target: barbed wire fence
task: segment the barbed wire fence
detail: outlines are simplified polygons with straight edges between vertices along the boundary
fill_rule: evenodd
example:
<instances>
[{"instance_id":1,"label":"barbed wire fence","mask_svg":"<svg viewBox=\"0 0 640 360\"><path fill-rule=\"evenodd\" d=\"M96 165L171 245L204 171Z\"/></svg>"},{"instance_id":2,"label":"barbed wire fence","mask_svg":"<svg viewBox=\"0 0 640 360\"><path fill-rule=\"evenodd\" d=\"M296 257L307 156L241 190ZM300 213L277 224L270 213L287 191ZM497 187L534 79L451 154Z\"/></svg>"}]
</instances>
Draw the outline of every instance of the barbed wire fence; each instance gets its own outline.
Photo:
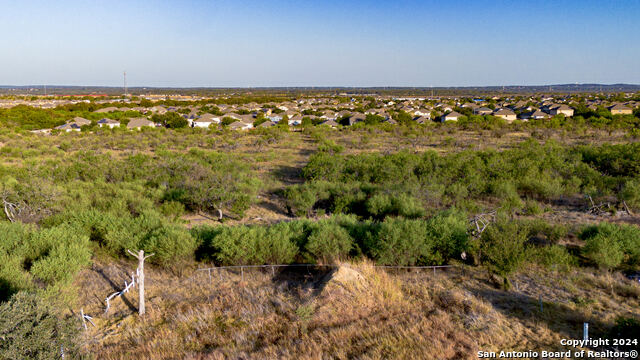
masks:
<instances>
[{"instance_id":1,"label":"barbed wire fence","mask_svg":"<svg viewBox=\"0 0 640 360\"><path fill-rule=\"evenodd\" d=\"M195 282L202 283L202 274L206 275L205 279L210 283L214 283L214 278L218 281L235 281L229 274L240 275L240 282L245 282L245 272L252 270L265 270L275 277L277 269L289 269L304 268L309 269L313 268L318 269L336 269L345 265L333 264L265 264L261 265L245 265L215 266L196 269L192 275L183 280L186 282ZM126 294L132 289L136 287L139 274L139 267L135 273L131 273L131 281L125 280L122 290L114 292L107 296L104 301L104 309L103 316L107 316L111 306L111 301ZM388 270L432 270L435 277L437 270L443 270L458 267L454 265L418 266L373 265L373 267ZM82 307L79 312L84 330L88 330L87 321L95 327L92 316L85 314Z\"/></svg>"}]
</instances>

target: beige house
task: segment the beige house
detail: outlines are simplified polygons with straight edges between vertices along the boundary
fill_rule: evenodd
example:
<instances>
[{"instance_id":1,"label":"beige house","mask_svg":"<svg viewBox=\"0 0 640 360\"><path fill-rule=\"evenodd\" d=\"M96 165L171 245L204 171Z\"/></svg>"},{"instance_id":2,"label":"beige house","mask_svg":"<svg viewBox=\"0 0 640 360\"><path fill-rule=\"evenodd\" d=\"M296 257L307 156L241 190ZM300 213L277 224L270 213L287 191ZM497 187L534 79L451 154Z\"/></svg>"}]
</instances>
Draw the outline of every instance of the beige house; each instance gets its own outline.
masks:
<instances>
[{"instance_id":1,"label":"beige house","mask_svg":"<svg viewBox=\"0 0 640 360\"><path fill-rule=\"evenodd\" d=\"M630 115L634 112L633 111L632 109L624 105L620 104L617 104L610 107L609 108L610 111L612 115Z\"/></svg>"},{"instance_id":2,"label":"beige house","mask_svg":"<svg viewBox=\"0 0 640 360\"><path fill-rule=\"evenodd\" d=\"M129 129L135 129L139 130L143 127L155 127L155 124L151 121L145 118L132 118L127 125L128 130Z\"/></svg>"},{"instance_id":3,"label":"beige house","mask_svg":"<svg viewBox=\"0 0 640 360\"><path fill-rule=\"evenodd\" d=\"M550 108L550 114L553 115L559 115L561 114L567 117L572 117L574 114L574 109L573 109L567 105L563 104L559 105L557 105Z\"/></svg>"},{"instance_id":4,"label":"beige house","mask_svg":"<svg viewBox=\"0 0 640 360\"><path fill-rule=\"evenodd\" d=\"M509 109L505 108L497 110L492 114L495 116L501 118L507 121L507 122L511 122L517 119L517 116L515 112Z\"/></svg>"},{"instance_id":5,"label":"beige house","mask_svg":"<svg viewBox=\"0 0 640 360\"><path fill-rule=\"evenodd\" d=\"M230 129L235 130L247 130L253 128L253 124L251 123L246 123L241 121L238 121L231 123L229 126Z\"/></svg>"},{"instance_id":6,"label":"beige house","mask_svg":"<svg viewBox=\"0 0 640 360\"><path fill-rule=\"evenodd\" d=\"M264 122L259 125L258 126L258 127L263 128L267 128L275 126L277 124L274 122L269 120Z\"/></svg>"},{"instance_id":7,"label":"beige house","mask_svg":"<svg viewBox=\"0 0 640 360\"><path fill-rule=\"evenodd\" d=\"M87 119L80 117L74 117L71 122L76 124L79 126L91 125L91 121Z\"/></svg>"},{"instance_id":8,"label":"beige house","mask_svg":"<svg viewBox=\"0 0 640 360\"><path fill-rule=\"evenodd\" d=\"M441 116L441 122L452 121L458 121L459 118L463 115L455 111L453 111L451 112Z\"/></svg>"}]
</instances>

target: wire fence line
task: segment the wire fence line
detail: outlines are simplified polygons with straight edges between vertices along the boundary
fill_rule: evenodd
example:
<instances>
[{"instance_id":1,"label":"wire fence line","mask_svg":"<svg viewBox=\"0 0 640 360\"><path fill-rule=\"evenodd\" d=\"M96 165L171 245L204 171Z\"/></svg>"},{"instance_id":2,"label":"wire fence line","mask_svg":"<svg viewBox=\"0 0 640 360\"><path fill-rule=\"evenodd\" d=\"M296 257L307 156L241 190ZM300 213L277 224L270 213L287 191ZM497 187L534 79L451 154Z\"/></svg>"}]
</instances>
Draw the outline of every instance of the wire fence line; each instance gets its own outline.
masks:
<instances>
[{"instance_id":1,"label":"wire fence line","mask_svg":"<svg viewBox=\"0 0 640 360\"><path fill-rule=\"evenodd\" d=\"M219 276L221 276L221 270L235 270L240 269L242 281L244 281L244 272L245 268L248 269L270 268L274 276L275 274L275 268L293 268L297 267L312 268L338 268L343 265L331 264L264 264L262 265L240 265L218 266L197 269L195 273L203 272L207 272L210 280L213 280L212 272L217 271ZM427 269L432 270L435 276L437 269L457 268L457 265L445 265L423 266L409 266L387 265L373 265L373 267L387 269L410 269L423 270Z\"/></svg>"},{"instance_id":2,"label":"wire fence line","mask_svg":"<svg viewBox=\"0 0 640 360\"><path fill-rule=\"evenodd\" d=\"M183 280L188 282L197 281L196 276L200 274L208 274L209 281L213 283L213 272L218 272L218 276L221 281L223 280L222 273L224 271L230 272L239 271L243 283L245 279L244 273L245 269L271 269L272 276L276 276L275 269L290 268L315 268L336 269L344 265L332 264L264 264L262 265L240 265L218 266L209 267L196 269L194 274ZM104 311L101 316L107 316L111 306L110 301L124 295L137 285L137 278L139 275L139 269L136 269L136 273L132 273L130 282L125 280L123 289L112 293L104 299ZM384 269L411 270L433 270L434 276L437 270L443 270L460 267L456 265L415 266L377 265L373 265L373 267ZM86 320L95 327L94 318L85 313L83 309L80 309L80 317L84 330L87 330Z\"/></svg>"}]
</instances>

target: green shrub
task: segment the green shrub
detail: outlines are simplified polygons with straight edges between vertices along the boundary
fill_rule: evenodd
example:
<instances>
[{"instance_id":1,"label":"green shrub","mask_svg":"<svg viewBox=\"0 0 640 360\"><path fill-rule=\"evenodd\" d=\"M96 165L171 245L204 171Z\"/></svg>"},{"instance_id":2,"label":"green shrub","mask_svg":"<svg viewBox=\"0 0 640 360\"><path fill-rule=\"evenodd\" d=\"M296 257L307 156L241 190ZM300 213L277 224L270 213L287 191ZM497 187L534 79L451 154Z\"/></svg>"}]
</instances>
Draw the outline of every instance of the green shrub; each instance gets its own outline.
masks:
<instances>
[{"instance_id":1,"label":"green shrub","mask_svg":"<svg viewBox=\"0 0 640 360\"><path fill-rule=\"evenodd\" d=\"M527 229L527 235L530 242L541 244L556 244L567 236L568 232L567 226L552 224L542 219L534 219L532 220L523 220L519 221L519 224Z\"/></svg>"},{"instance_id":2,"label":"green shrub","mask_svg":"<svg viewBox=\"0 0 640 360\"><path fill-rule=\"evenodd\" d=\"M628 317L623 317L621 316L615 319L615 326L611 330L609 334L609 338L622 339L636 339L640 333L640 320L636 318ZM640 350L640 344L634 344L628 348L624 346L620 348L625 349L629 350L633 349L637 351Z\"/></svg>"},{"instance_id":3,"label":"green shrub","mask_svg":"<svg viewBox=\"0 0 640 360\"><path fill-rule=\"evenodd\" d=\"M481 240L481 252L483 261L488 264L492 271L504 278L504 285L507 290L510 286L508 276L514 272L519 270L526 259L527 253L526 243L528 238L527 235L527 229L514 222L506 222L502 220L491 225L482 233Z\"/></svg>"},{"instance_id":4,"label":"green shrub","mask_svg":"<svg viewBox=\"0 0 640 360\"><path fill-rule=\"evenodd\" d=\"M307 221L295 221L291 222L282 222L271 226L263 227L265 234L263 238L257 240L256 248L258 263L275 264L287 264L293 262L299 252L299 244L303 241L304 233L304 227Z\"/></svg>"},{"instance_id":5,"label":"green shrub","mask_svg":"<svg viewBox=\"0 0 640 360\"><path fill-rule=\"evenodd\" d=\"M11 295L20 290L29 288L31 285L31 279L24 267L25 263L29 263L26 258L34 258L25 239L28 239L31 228L22 224L0 221L0 252L0 301L6 301Z\"/></svg>"},{"instance_id":6,"label":"green shrub","mask_svg":"<svg viewBox=\"0 0 640 360\"><path fill-rule=\"evenodd\" d=\"M563 271L567 270L576 264L576 260L567 250L564 246L556 245L552 245L550 246L545 246L532 249L532 258L534 262L549 268Z\"/></svg>"},{"instance_id":7,"label":"green shrub","mask_svg":"<svg viewBox=\"0 0 640 360\"><path fill-rule=\"evenodd\" d=\"M142 249L147 253L154 253L153 257L149 258L149 262L167 266L182 259L192 257L196 248L196 241L184 227L173 225L162 225L148 232L133 249Z\"/></svg>"},{"instance_id":8,"label":"green shrub","mask_svg":"<svg viewBox=\"0 0 640 360\"><path fill-rule=\"evenodd\" d=\"M624 185L620 193L620 198L626 202L627 206L631 207L631 208L636 210L640 210L640 181L636 180L628 180Z\"/></svg>"},{"instance_id":9,"label":"green shrub","mask_svg":"<svg viewBox=\"0 0 640 360\"><path fill-rule=\"evenodd\" d=\"M160 207L160 211L163 215L172 219L177 219L181 217L185 212L185 207L182 203L174 201L168 201L162 203Z\"/></svg>"},{"instance_id":10,"label":"green shrub","mask_svg":"<svg viewBox=\"0 0 640 360\"><path fill-rule=\"evenodd\" d=\"M524 204L523 213L526 215L538 215L543 214L544 210L540 204L540 203L534 200L529 199L527 200L526 200Z\"/></svg>"},{"instance_id":11,"label":"green shrub","mask_svg":"<svg viewBox=\"0 0 640 360\"><path fill-rule=\"evenodd\" d=\"M469 250L468 220L465 213L455 210L449 210L438 214L427 221L427 238L429 243L433 244L432 253L427 256L432 264L441 264L451 259L458 258L459 260L461 254Z\"/></svg>"},{"instance_id":12,"label":"green shrub","mask_svg":"<svg viewBox=\"0 0 640 360\"><path fill-rule=\"evenodd\" d=\"M23 292L19 292L7 302L0 305L0 354L0 358L7 359L56 359L61 357L61 349L63 349L65 357L74 358L78 357L78 319L64 319L57 316L49 305L34 294Z\"/></svg>"},{"instance_id":13,"label":"green shrub","mask_svg":"<svg viewBox=\"0 0 640 360\"><path fill-rule=\"evenodd\" d=\"M30 289L33 285L31 280L35 277L48 286L63 285L70 281L77 272L90 263L91 254L87 235L81 233L78 228L63 224L52 228L38 229L17 223L13 224L0 222L0 272L0 299L6 299L14 293L20 290Z\"/></svg>"},{"instance_id":14,"label":"green shrub","mask_svg":"<svg viewBox=\"0 0 640 360\"><path fill-rule=\"evenodd\" d=\"M200 249L209 249L213 254L202 254L201 257L210 258L221 265L278 264L292 263L298 253L297 238L300 234L294 231L294 227L283 224L278 226L267 227L263 226L242 226L224 227L219 231L207 231L206 227L198 230L200 236L210 236L199 239L208 243L206 247L200 247Z\"/></svg>"},{"instance_id":15,"label":"green shrub","mask_svg":"<svg viewBox=\"0 0 640 360\"><path fill-rule=\"evenodd\" d=\"M378 219L383 219L387 216L401 216L407 218L419 218L425 216L425 210L418 200L406 194L400 194L396 196L385 194L377 194L366 200L365 206L369 215Z\"/></svg>"},{"instance_id":16,"label":"green shrub","mask_svg":"<svg viewBox=\"0 0 640 360\"><path fill-rule=\"evenodd\" d=\"M333 220L325 220L310 225L311 230L306 243L305 250L317 260L325 264L335 262L346 259L350 251L353 247L353 241L348 232Z\"/></svg>"},{"instance_id":17,"label":"green shrub","mask_svg":"<svg viewBox=\"0 0 640 360\"><path fill-rule=\"evenodd\" d=\"M374 238L368 240L365 245L370 256L378 263L382 265L399 265L403 266L408 265L424 264L425 255L431 255L432 244L427 243L427 237L428 231L426 222L419 220L415 220L396 218L388 218L381 224L378 232Z\"/></svg>"},{"instance_id":18,"label":"green shrub","mask_svg":"<svg viewBox=\"0 0 640 360\"><path fill-rule=\"evenodd\" d=\"M584 255L600 267L611 269L618 267L623 263L632 266L636 266L640 264L640 230L636 227L628 225L619 225L608 223L600 223L600 224L587 227L580 233L580 238L586 241L583 250Z\"/></svg>"},{"instance_id":19,"label":"green shrub","mask_svg":"<svg viewBox=\"0 0 640 360\"><path fill-rule=\"evenodd\" d=\"M312 187L304 185L295 185L289 187L284 190L284 195L287 200L287 205L291 213L297 216L308 216L317 200L317 193Z\"/></svg>"},{"instance_id":20,"label":"green shrub","mask_svg":"<svg viewBox=\"0 0 640 360\"><path fill-rule=\"evenodd\" d=\"M46 245L45 255L35 260L30 270L33 275L49 284L54 284L59 282L64 283L70 281L77 272L90 263L91 255L88 236L78 233L77 229L70 226L64 225L49 229L44 229L32 235L32 237L45 238Z\"/></svg>"}]
</instances>

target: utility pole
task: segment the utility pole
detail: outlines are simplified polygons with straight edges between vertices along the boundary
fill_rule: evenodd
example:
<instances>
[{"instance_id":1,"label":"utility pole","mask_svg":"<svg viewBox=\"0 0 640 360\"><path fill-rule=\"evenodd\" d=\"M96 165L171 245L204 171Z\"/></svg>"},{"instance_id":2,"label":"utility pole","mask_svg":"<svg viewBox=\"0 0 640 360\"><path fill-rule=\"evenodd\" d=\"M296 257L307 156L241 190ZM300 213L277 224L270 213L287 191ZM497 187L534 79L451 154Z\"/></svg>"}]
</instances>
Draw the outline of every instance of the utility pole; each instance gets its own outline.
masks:
<instances>
[{"instance_id":1,"label":"utility pole","mask_svg":"<svg viewBox=\"0 0 640 360\"><path fill-rule=\"evenodd\" d=\"M144 261L148 258L154 255L154 252L146 256L144 254L144 250L139 250L137 254L130 250L126 250L129 254L138 259L138 270L137 268L138 276L139 302L139 315L141 316L145 314L145 306L144 283L145 278L144 273Z\"/></svg>"},{"instance_id":2,"label":"utility pole","mask_svg":"<svg viewBox=\"0 0 640 360\"><path fill-rule=\"evenodd\" d=\"M124 84L124 95L126 98L127 94L127 88L126 75L126 71L123 72Z\"/></svg>"}]
</instances>

